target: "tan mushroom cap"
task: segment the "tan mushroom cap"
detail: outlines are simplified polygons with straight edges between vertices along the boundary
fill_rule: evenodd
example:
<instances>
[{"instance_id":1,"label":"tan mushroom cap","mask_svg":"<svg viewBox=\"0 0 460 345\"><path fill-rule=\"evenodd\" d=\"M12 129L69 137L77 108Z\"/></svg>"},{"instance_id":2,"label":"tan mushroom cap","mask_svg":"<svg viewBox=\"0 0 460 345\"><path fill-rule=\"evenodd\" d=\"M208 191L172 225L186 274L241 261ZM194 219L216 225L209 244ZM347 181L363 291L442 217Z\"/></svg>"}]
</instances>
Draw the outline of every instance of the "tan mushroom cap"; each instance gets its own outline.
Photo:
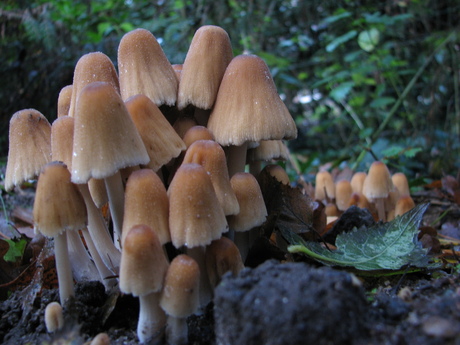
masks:
<instances>
[{"instance_id":1,"label":"tan mushroom cap","mask_svg":"<svg viewBox=\"0 0 460 345\"><path fill-rule=\"evenodd\" d=\"M143 141L150 159L148 167L156 171L166 164L172 159L180 155L181 152L186 149L186 145L166 119L160 110L147 96L139 94L128 98L125 103L128 111Z\"/></svg>"},{"instance_id":2,"label":"tan mushroom cap","mask_svg":"<svg viewBox=\"0 0 460 345\"><path fill-rule=\"evenodd\" d=\"M45 323L47 331L51 333L55 332L61 329L64 325L64 320L63 309L61 305L57 302L52 302L48 304L47 305L45 309Z\"/></svg>"},{"instance_id":3,"label":"tan mushroom cap","mask_svg":"<svg viewBox=\"0 0 460 345\"><path fill-rule=\"evenodd\" d=\"M51 161L51 125L42 113L34 109L24 109L13 114L9 124L9 146L8 159L6 168L4 186L7 191L11 190L15 186L19 185L27 180L35 178L40 172L43 166Z\"/></svg>"},{"instance_id":4,"label":"tan mushroom cap","mask_svg":"<svg viewBox=\"0 0 460 345\"><path fill-rule=\"evenodd\" d=\"M140 164L145 164L149 163L149 157L141 138L120 96L110 84L103 82L95 82L88 85L81 91L76 108L78 114L75 118L75 123L72 166L72 181L76 183L86 183L91 177L100 179L111 176L116 173L119 169Z\"/></svg>"},{"instance_id":5,"label":"tan mushroom cap","mask_svg":"<svg viewBox=\"0 0 460 345\"><path fill-rule=\"evenodd\" d=\"M72 88L72 95L68 115L71 116L75 116L77 100L83 88L90 83L99 81L109 83L119 94L120 90L119 81L114 65L108 56L101 52L92 52L81 56L75 67Z\"/></svg>"},{"instance_id":6,"label":"tan mushroom cap","mask_svg":"<svg viewBox=\"0 0 460 345\"><path fill-rule=\"evenodd\" d=\"M237 199L230 183L225 154L221 146L216 142L212 140L199 140L194 142L188 147L183 160L183 164L192 163L197 163L204 167L210 178L220 204L224 211L225 215L232 215L237 214L240 210Z\"/></svg>"},{"instance_id":7,"label":"tan mushroom cap","mask_svg":"<svg viewBox=\"0 0 460 345\"><path fill-rule=\"evenodd\" d=\"M131 173L128 179L125 191L125 202L122 233L122 244L131 226L139 224L147 224L157 235L159 240L162 245L171 241L169 230L169 202L166 190L163 183L155 172L150 169L141 169Z\"/></svg>"},{"instance_id":8,"label":"tan mushroom cap","mask_svg":"<svg viewBox=\"0 0 460 345\"><path fill-rule=\"evenodd\" d=\"M84 200L77 187L70 180L70 173L65 164L61 162L50 162L44 166L38 180L33 210L34 224L36 229L46 236L53 237L66 230L78 230L86 226L87 218L86 206Z\"/></svg>"},{"instance_id":9,"label":"tan mushroom cap","mask_svg":"<svg viewBox=\"0 0 460 345\"><path fill-rule=\"evenodd\" d=\"M221 237L222 233L227 231L228 227L224 212L218 200L210 178L205 169L199 164L192 163L188 164L182 164L177 171L168 189L168 195L170 203L170 210L169 219L171 238L173 245L178 248L184 245L189 248L208 245L211 241Z\"/></svg>"},{"instance_id":10,"label":"tan mushroom cap","mask_svg":"<svg viewBox=\"0 0 460 345\"><path fill-rule=\"evenodd\" d=\"M160 301L160 305L167 315L177 318L184 318L196 312L199 306L199 293L200 271L197 263L192 257L182 254L175 257L171 263L166 274L164 285Z\"/></svg>"},{"instance_id":11,"label":"tan mushroom cap","mask_svg":"<svg viewBox=\"0 0 460 345\"><path fill-rule=\"evenodd\" d=\"M277 180L283 184L288 185L290 184L290 180L286 170L279 165L275 164L270 164L266 166L265 165L264 170L267 172Z\"/></svg>"},{"instance_id":12,"label":"tan mushroom cap","mask_svg":"<svg viewBox=\"0 0 460 345\"><path fill-rule=\"evenodd\" d=\"M208 246L206 248L206 267L209 279L212 287L216 287L225 273L229 271L235 276L244 268L244 265L238 248L233 241L226 237L222 237L214 241Z\"/></svg>"},{"instance_id":13,"label":"tan mushroom cap","mask_svg":"<svg viewBox=\"0 0 460 345\"><path fill-rule=\"evenodd\" d=\"M401 196L410 195L410 191L409 184L407 178L405 174L401 172L399 172L392 175L392 180L393 184L399 192L400 197Z\"/></svg>"},{"instance_id":14,"label":"tan mushroom cap","mask_svg":"<svg viewBox=\"0 0 460 345\"><path fill-rule=\"evenodd\" d=\"M178 80L175 72L167 58L163 50L153 34L147 30L139 28L129 32L124 35L121 40L118 49L118 63L121 93L123 100L127 100L130 97L139 94L143 94L150 98L157 106L164 104L172 106L176 103L178 87Z\"/></svg>"},{"instance_id":15,"label":"tan mushroom cap","mask_svg":"<svg viewBox=\"0 0 460 345\"><path fill-rule=\"evenodd\" d=\"M345 211L348 207L350 202L352 193L353 193L350 181L346 180L339 180L335 185L335 191L336 205L339 211Z\"/></svg>"},{"instance_id":16,"label":"tan mushroom cap","mask_svg":"<svg viewBox=\"0 0 460 345\"><path fill-rule=\"evenodd\" d=\"M264 223L267 216L267 210L265 205L260 187L255 177L251 174L243 172L234 174L230 180L230 182L233 190L240 205L240 213L228 217L229 228L235 231L240 232L248 231L249 230Z\"/></svg>"},{"instance_id":17,"label":"tan mushroom cap","mask_svg":"<svg viewBox=\"0 0 460 345\"><path fill-rule=\"evenodd\" d=\"M263 140L294 139L297 135L297 128L287 108L278 94L273 80L267 65L261 58L254 55L240 55L233 58L227 68L221 83L214 106L209 119L207 127L211 130L215 137L217 142L224 146L234 145L238 146L250 141L257 142Z\"/></svg>"},{"instance_id":18,"label":"tan mushroom cap","mask_svg":"<svg viewBox=\"0 0 460 345\"><path fill-rule=\"evenodd\" d=\"M191 104L200 109L211 109L215 101L222 78L228 65L233 57L232 49L230 39L226 31L222 27L211 25L206 25L199 28L195 33L186 56L181 73L179 87L177 103L178 108L182 109Z\"/></svg>"},{"instance_id":19,"label":"tan mushroom cap","mask_svg":"<svg viewBox=\"0 0 460 345\"><path fill-rule=\"evenodd\" d=\"M166 273L169 265L157 235L148 225L140 224L132 227L126 235L122 251L120 270L120 290L125 293L131 294L135 296L141 296L161 291Z\"/></svg>"},{"instance_id":20,"label":"tan mushroom cap","mask_svg":"<svg viewBox=\"0 0 460 345\"><path fill-rule=\"evenodd\" d=\"M351 179L350 183L352 187L352 189L354 193L362 193L362 188L364 183L365 177L366 179L367 173L365 172L358 172L354 173Z\"/></svg>"},{"instance_id":21,"label":"tan mushroom cap","mask_svg":"<svg viewBox=\"0 0 460 345\"><path fill-rule=\"evenodd\" d=\"M67 115L63 115L54 120L51 126L51 152L53 161L60 161L66 164L69 171L71 171L71 167L73 152L73 144L74 122L74 118Z\"/></svg>"},{"instance_id":22,"label":"tan mushroom cap","mask_svg":"<svg viewBox=\"0 0 460 345\"><path fill-rule=\"evenodd\" d=\"M282 140L264 140L260 141L258 146L254 148L249 149L247 155L247 162L256 161L282 160L289 160L289 155L288 150L286 146Z\"/></svg>"},{"instance_id":23,"label":"tan mushroom cap","mask_svg":"<svg viewBox=\"0 0 460 345\"><path fill-rule=\"evenodd\" d=\"M387 198L391 190L393 190L393 184L391 179L391 175L386 164L380 161L376 161L371 164L367 176L364 181L363 188L363 193L370 203L374 202L378 198Z\"/></svg>"},{"instance_id":24,"label":"tan mushroom cap","mask_svg":"<svg viewBox=\"0 0 460 345\"><path fill-rule=\"evenodd\" d=\"M315 181L315 199L320 201L331 200L335 198L335 185L331 174L327 171L320 171L316 174Z\"/></svg>"},{"instance_id":25,"label":"tan mushroom cap","mask_svg":"<svg viewBox=\"0 0 460 345\"><path fill-rule=\"evenodd\" d=\"M201 140L214 140L214 137L211 131L206 127L198 125L194 126L193 126L186 131L183 140L187 148L196 141Z\"/></svg>"},{"instance_id":26,"label":"tan mushroom cap","mask_svg":"<svg viewBox=\"0 0 460 345\"><path fill-rule=\"evenodd\" d=\"M395 207L395 217L398 216L402 215L415 207L415 203L411 197L410 195L402 195L398 200Z\"/></svg>"},{"instance_id":27,"label":"tan mushroom cap","mask_svg":"<svg viewBox=\"0 0 460 345\"><path fill-rule=\"evenodd\" d=\"M73 85L68 85L64 87L63 87L60 92L58 97L57 108L57 117L60 117L65 115L69 115L70 106L72 95Z\"/></svg>"},{"instance_id":28,"label":"tan mushroom cap","mask_svg":"<svg viewBox=\"0 0 460 345\"><path fill-rule=\"evenodd\" d=\"M175 121L173 125L173 127L179 136L184 139L184 137L187 131L192 127L197 126L197 122L195 118L187 116L179 116Z\"/></svg>"}]
</instances>

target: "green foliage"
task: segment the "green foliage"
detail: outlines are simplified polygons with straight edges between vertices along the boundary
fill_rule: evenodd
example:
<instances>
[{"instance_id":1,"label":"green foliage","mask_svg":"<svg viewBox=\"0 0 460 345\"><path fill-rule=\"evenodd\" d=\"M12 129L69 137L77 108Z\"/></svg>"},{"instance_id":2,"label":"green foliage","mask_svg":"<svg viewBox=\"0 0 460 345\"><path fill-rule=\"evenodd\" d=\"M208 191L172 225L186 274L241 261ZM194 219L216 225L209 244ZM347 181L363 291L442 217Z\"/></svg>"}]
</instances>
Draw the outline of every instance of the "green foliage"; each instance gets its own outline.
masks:
<instances>
[{"instance_id":1,"label":"green foliage","mask_svg":"<svg viewBox=\"0 0 460 345\"><path fill-rule=\"evenodd\" d=\"M460 4L454 0L431 1L423 0L389 2L363 1L307 1L267 0L212 2L186 0L160 1L93 0L81 2L69 0L4 1L0 20L6 30L1 42L0 71L7 82L0 90L1 132L6 133L7 121L14 111L28 107L38 108L50 119L54 118L57 95L62 87L72 82L72 73L76 60L85 52L101 50L116 62L116 49L121 36L134 28L141 27L149 30L157 37L171 63L183 63L193 33L202 25L211 24L222 26L229 34L235 54L252 53L262 56L269 66L278 89L299 127L300 138L290 144L292 151L304 156L306 161L341 161L365 168L368 161L365 152L372 150L378 158L384 158L384 152L374 150L375 143L384 139L392 146L407 146L401 142L425 138L427 145L409 144L410 147L422 147L416 158L425 165L423 173L440 174L438 165L445 161L444 173L459 168L460 102L458 36L455 32ZM433 146L445 148L445 154L433 155ZM420 172L420 166L412 166L408 171L413 175ZM6 148L5 138L0 137L1 147ZM438 144L439 132L446 136ZM316 169L317 164L311 164L306 169ZM405 152L400 162L409 157Z\"/></svg>"},{"instance_id":2,"label":"green foliage","mask_svg":"<svg viewBox=\"0 0 460 345\"><path fill-rule=\"evenodd\" d=\"M9 249L5 255L3 257L4 261L14 263L18 262L23 259L22 258L27 244L27 240L25 239L13 240L6 239L5 241L9 244Z\"/></svg>"},{"instance_id":3,"label":"green foliage","mask_svg":"<svg viewBox=\"0 0 460 345\"><path fill-rule=\"evenodd\" d=\"M388 223L379 223L368 229L363 227L338 235L336 239L337 250L330 250L317 242L305 242L299 237L291 237L291 246L287 249L292 253L302 253L327 265L351 267L364 271L381 270L399 270L404 267L409 266L424 268L434 267L421 244L417 239L418 230L423 215L429 204L421 204L405 214Z\"/></svg>"}]
</instances>

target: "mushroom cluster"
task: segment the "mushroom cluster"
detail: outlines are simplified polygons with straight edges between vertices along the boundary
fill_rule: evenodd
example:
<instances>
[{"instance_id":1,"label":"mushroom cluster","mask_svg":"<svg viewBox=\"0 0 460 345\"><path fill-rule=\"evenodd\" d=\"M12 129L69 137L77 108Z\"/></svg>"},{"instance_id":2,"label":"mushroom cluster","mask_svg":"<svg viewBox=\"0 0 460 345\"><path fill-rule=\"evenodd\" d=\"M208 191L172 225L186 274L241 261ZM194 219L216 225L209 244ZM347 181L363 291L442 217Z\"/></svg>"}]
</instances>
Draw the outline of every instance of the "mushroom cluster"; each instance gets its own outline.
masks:
<instances>
[{"instance_id":1,"label":"mushroom cluster","mask_svg":"<svg viewBox=\"0 0 460 345\"><path fill-rule=\"evenodd\" d=\"M324 203L329 221L333 221L351 206L355 206L369 209L375 216L375 218L381 221L389 221L411 210L416 205L410 195L410 191L407 178L403 172L397 172L392 175L384 162L376 161L370 165L369 172L356 172L348 178L340 178L335 182L331 173L325 170L317 173L315 179L315 199Z\"/></svg>"},{"instance_id":2,"label":"mushroom cluster","mask_svg":"<svg viewBox=\"0 0 460 345\"><path fill-rule=\"evenodd\" d=\"M10 123L10 142L5 184L7 190L39 176L34 208L35 228L47 236L54 237L62 306L73 294L73 280L99 279L107 288L140 297L140 312L137 334L142 343L158 339L166 333L168 343L179 344L187 341L185 318L205 305L212 297L214 288L226 271L239 273L251 243L247 232L265 221L267 213L260 188L255 177L245 170L250 163L254 174L261 170L259 161L287 157L283 141L296 138L296 125L278 93L268 67L259 56L247 54L234 56L228 34L221 27L208 25L197 29L182 65L171 65L155 36L145 29L136 29L124 35L119 44L117 66L102 52L93 52L83 55L76 64L72 84L64 87L59 95L57 119L50 124L41 113L33 109L25 109L14 114Z\"/></svg>"}]
</instances>

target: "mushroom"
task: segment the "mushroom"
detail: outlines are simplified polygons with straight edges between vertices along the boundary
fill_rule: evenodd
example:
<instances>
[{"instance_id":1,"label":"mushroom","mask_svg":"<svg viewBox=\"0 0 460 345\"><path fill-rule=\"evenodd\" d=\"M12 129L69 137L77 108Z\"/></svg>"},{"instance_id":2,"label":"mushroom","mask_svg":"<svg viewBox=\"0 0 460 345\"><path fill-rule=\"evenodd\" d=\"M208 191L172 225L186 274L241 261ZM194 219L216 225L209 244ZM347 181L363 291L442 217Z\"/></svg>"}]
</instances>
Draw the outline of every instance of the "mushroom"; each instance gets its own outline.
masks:
<instances>
[{"instance_id":1,"label":"mushroom","mask_svg":"<svg viewBox=\"0 0 460 345\"><path fill-rule=\"evenodd\" d=\"M58 162L50 162L44 166L38 180L33 210L34 224L34 228L46 236L54 238L56 267L58 278L60 299L62 305L66 300L74 295L72 272L68 252L66 231L78 230L86 226L87 218L87 214L84 201L76 186L70 182L70 173L65 164Z\"/></svg>"},{"instance_id":2,"label":"mushroom","mask_svg":"<svg viewBox=\"0 0 460 345\"><path fill-rule=\"evenodd\" d=\"M137 335L141 343L145 343L158 341L162 337L166 323L166 316L159 304L160 298L165 276L169 265L162 249L161 244L155 232L148 225L140 224L132 227L127 234L123 243L122 256L120 270L120 290L124 293L139 297L140 308L137 329Z\"/></svg>"},{"instance_id":3,"label":"mushroom","mask_svg":"<svg viewBox=\"0 0 460 345\"><path fill-rule=\"evenodd\" d=\"M9 146L8 157L5 175L4 188L8 191L28 180L36 177L40 172L43 166L51 161L51 125L42 113L34 109L25 109L14 113L10 120L9 127Z\"/></svg>"},{"instance_id":4,"label":"mushroom","mask_svg":"<svg viewBox=\"0 0 460 345\"><path fill-rule=\"evenodd\" d=\"M186 145L166 119L160 110L147 96L139 94L128 98L125 103L128 111L143 141L150 159L150 162L146 165L153 170L157 171L164 165L168 163L172 159L179 156L182 151L186 149Z\"/></svg>"},{"instance_id":5,"label":"mushroom","mask_svg":"<svg viewBox=\"0 0 460 345\"><path fill-rule=\"evenodd\" d=\"M282 140L261 140L256 147L248 149L247 156L247 162L249 165L249 170L253 175L257 177L261 170L263 162L276 161L282 160L283 161L289 159L289 153L287 147Z\"/></svg>"},{"instance_id":6,"label":"mushroom","mask_svg":"<svg viewBox=\"0 0 460 345\"><path fill-rule=\"evenodd\" d=\"M397 172L399 173L394 173L392 176L392 180L393 184L398 191L399 191L399 195L402 196L410 195L410 191L409 184L407 178L405 174L401 172Z\"/></svg>"},{"instance_id":7,"label":"mushroom","mask_svg":"<svg viewBox=\"0 0 460 345\"><path fill-rule=\"evenodd\" d=\"M366 179L367 173L365 172L357 172L355 173L354 173L351 179L350 184L351 184L353 193L362 193L362 188L364 183L365 177Z\"/></svg>"},{"instance_id":8,"label":"mushroom","mask_svg":"<svg viewBox=\"0 0 460 345\"><path fill-rule=\"evenodd\" d=\"M274 177L275 179L283 184L288 185L290 184L290 180L288 175L286 171L279 165L275 164L270 164L266 166L265 166L264 170L268 172L268 174Z\"/></svg>"},{"instance_id":9,"label":"mushroom","mask_svg":"<svg viewBox=\"0 0 460 345\"><path fill-rule=\"evenodd\" d=\"M410 195L402 195L398 200L395 207L395 211L394 213L395 217L400 216L409 211L415 207L415 203L411 197Z\"/></svg>"},{"instance_id":10,"label":"mushroom","mask_svg":"<svg viewBox=\"0 0 460 345\"><path fill-rule=\"evenodd\" d=\"M204 167L210 178L220 204L223 209L226 216L237 214L240 210L238 201L232 188L230 182L224 150L222 148L219 144L212 140L199 140L194 142L188 147L183 160L183 164L192 163L197 163Z\"/></svg>"},{"instance_id":11,"label":"mushroom","mask_svg":"<svg viewBox=\"0 0 460 345\"><path fill-rule=\"evenodd\" d=\"M320 201L324 203L325 205L332 202L335 198L335 185L331 174L327 171L320 171L316 174L315 181L315 199Z\"/></svg>"},{"instance_id":12,"label":"mushroom","mask_svg":"<svg viewBox=\"0 0 460 345\"><path fill-rule=\"evenodd\" d=\"M156 233L162 246L171 240L169 229L169 202L166 190L162 182L156 173L150 169L141 169L132 173L129 177L126 186L125 197L124 218L122 234L122 244L127 234L129 229L135 225L140 224L144 224L150 226Z\"/></svg>"},{"instance_id":13,"label":"mushroom","mask_svg":"<svg viewBox=\"0 0 460 345\"><path fill-rule=\"evenodd\" d=\"M249 231L254 228L263 224L267 217L267 211L259 184L256 179L251 173L239 172L232 176L230 180L231 185L240 206L240 211L238 214L229 216L227 218L230 230L234 232L234 241L240 251L243 261L245 261L251 245L249 238Z\"/></svg>"},{"instance_id":14,"label":"mushroom","mask_svg":"<svg viewBox=\"0 0 460 345\"><path fill-rule=\"evenodd\" d=\"M208 275L212 288L215 288L220 282L222 277L225 273L230 271L235 278L244 267L243 261L239 250L233 241L226 237L221 237L221 238L213 241L206 248L206 267Z\"/></svg>"},{"instance_id":15,"label":"mushroom","mask_svg":"<svg viewBox=\"0 0 460 345\"><path fill-rule=\"evenodd\" d=\"M187 53L182 69L178 92L177 105L178 109L183 109L190 104L195 107L195 117L200 125L206 125L210 111L205 111L211 109L214 104L220 84L226 69L233 57L231 42L227 33L222 27L211 25L206 25L199 28L195 33Z\"/></svg>"},{"instance_id":16,"label":"mushroom","mask_svg":"<svg viewBox=\"0 0 460 345\"><path fill-rule=\"evenodd\" d=\"M139 28L126 33L122 38L119 44L118 51L118 65L122 99L126 101L130 97L139 94L143 94L150 98L158 107L164 104L172 106L176 103L178 86L178 81L175 73L163 50L153 34L147 30Z\"/></svg>"},{"instance_id":17,"label":"mushroom","mask_svg":"<svg viewBox=\"0 0 460 345\"><path fill-rule=\"evenodd\" d=\"M78 61L74 70L71 101L69 107L68 116L75 116L77 100L83 88L90 83L98 81L109 83L119 94L120 92L119 80L114 65L108 56L101 52L93 52L83 55Z\"/></svg>"},{"instance_id":18,"label":"mushroom","mask_svg":"<svg viewBox=\"0 0 460 345\"><path fill-rule=\"evenodd\" d=\"M68 85L64 87L63 87L59 93L57 105L57 117L65 116L69 114L70 104L72 96L73 85Z\"/></svg>"},{"instance_id":19,"label":"mushroom","mask_svg":"<svg viewBox=\"0 0 460 345\"><path fill-rule=\"evenodd\" d=\"M342 212L346 210L349 206L350 201L352 193L352 189L350 181L346 180L340 180L335 183L335 196L337 209Z\"/></svg>"},{"instance_id":20,"label":"mushroom","mask_svg":"<svg viewBox=\"0 0 460 345\"><path fill-rule=\"evenodd\" d=\"M181 345L188 344L188 327L186 318L196 312L199 307L199 294L200 270L196 261L191 257L184 254L180 254L173 259L167 271L160 301L160 305L167 315L166 339L168 344L173 345Z\"/></svg>"},{"instance_id":21,"label":"mushroom","mask_svg":"<svg viewBox=\"0 0 460 345\"><path fill-rule=\"evenodd\" d=\"M375 204L378 214L379 220L385 221L386 217L385 200L394 187L392 182L390 173L387 166L382 161L376 161L371 164L368 173L364 181L363 188L363 194L365 195L369 202Z\"/></svg>"},{"instance_id":22,"label":"mushroom","mask_svg":"<svg viewBox=\"0 0 460 345\"><path fill-rule=\"evenodd\" d=\"M258 142L262 140L271 140L292 139L297 136L297 128L287 108L279 96L267 65L260 57L253 55L240 55L233 58L226 70L219 89L207 126L215 136L216 141L227 148L229 173L230 177L237 172L244 171L246 159L247 142Z\"/></svg>"},{"instance_id":23,"label":"mushroom","mask_svg":"<svg viewBox=\"0 0 460 345\"><path fill-rule=\"evenodd\" d=\"M45 309L45 325L48 333L53 333L63 328L64 324L64 319L62 306L57 302L50 302Z\"/></svg>"},{"instance_id":24,"label":"mushroom","mask_svg":"<svg viewBox=\"0 0 460 345\"><path fill-rule=\"evenodd\" d=\"M205 246L209 244L214 240L220 238L222 234L228 230L228 227L224 212L219 202L213 187L210 177L206 171L201 165L194 163L182 164L176 172L167 191L170 205L169 220L171 239L173 245L177 248L186 247L186 253L194 258L200 267L201 276L200 281L200 304L205 305L211 300L211 290L206 272L205 263Z\"/></svg>"},{"instance_id":25,"label":"mushroom","mask_svg":"<svg viewBox=\"0 0 460 345\"><path fill-rule=\"evenodd\" d=\"M84 87L78 98L76 109L72 166L72 182L80 184L86 184L90 178L104 179L108 195L110 209L116 234L120 238L123 219L124 195L124 189L119 169L140 164L145 164L149 163L149 157L141 138L119 94L108 82L94 82Z\"/></svg>"}]
</instances>

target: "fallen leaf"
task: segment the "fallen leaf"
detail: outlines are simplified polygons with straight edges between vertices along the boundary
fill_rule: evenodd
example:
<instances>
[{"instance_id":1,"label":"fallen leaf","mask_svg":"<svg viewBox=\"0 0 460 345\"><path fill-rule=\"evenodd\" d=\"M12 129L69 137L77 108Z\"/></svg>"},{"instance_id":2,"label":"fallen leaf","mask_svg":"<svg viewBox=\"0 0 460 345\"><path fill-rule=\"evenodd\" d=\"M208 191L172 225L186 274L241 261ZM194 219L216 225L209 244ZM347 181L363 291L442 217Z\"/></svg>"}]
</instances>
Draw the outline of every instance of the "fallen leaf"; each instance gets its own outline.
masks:
<instances>
[{"instance_id":1,"label":"fallen leaf","mask_svg":"<svg viewBox=\"0 0 460 345\"><path fill-rule=\"evenodd\" d=\"M429 256L417 238L418 230L423 215L429 204L422 204L390 222L377 224L369 228L363 227L337 236L336 241L337 250L331 250L322 246L317 242L308 242L293 234L288 235L292 241L288 251L295 253L301 253L325 264L334 266L353 267L361 271L382 270L398 270L405 266L424 268L430 268L434 267Z\"/></svg>"}]
</instances>

